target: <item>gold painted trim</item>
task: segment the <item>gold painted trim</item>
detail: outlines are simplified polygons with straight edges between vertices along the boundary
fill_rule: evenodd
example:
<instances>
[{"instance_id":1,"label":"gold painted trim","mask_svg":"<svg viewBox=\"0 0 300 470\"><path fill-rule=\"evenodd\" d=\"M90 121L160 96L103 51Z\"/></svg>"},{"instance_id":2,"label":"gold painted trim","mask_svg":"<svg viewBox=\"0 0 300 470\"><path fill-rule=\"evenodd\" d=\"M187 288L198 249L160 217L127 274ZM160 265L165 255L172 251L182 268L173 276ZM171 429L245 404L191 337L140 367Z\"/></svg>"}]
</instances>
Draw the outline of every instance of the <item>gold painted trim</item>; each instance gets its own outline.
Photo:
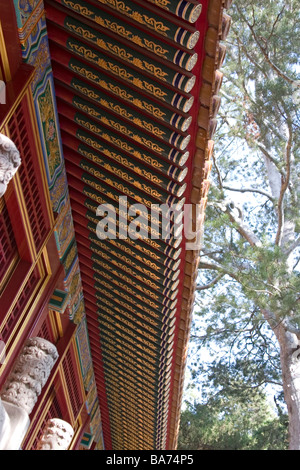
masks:
<instances>
[{"instance_id":1,"label":"gold painted trim","mask_svg":"<svg viewBox=\"0 0 300 470\"><path fill-rule=\"evenodd\" d=\"M6 345L8 352L6 356L7 360L13 355L14 350L20 339L28 322L31 317L33 312L43 293L51 277L51 272L50 274L45 271L44 261L40 258L36 263L32 265L19 290L2 324L4 325L9 319L10 315L24 288L34 269L37 267L39 271L40 277L34 290L23 309L22 315L19 317L17 322L10 336ZM26 316L27 321L23 321ZM21 324L21 327L18 326Z\"/></svg>"},{"instance_id":2,"label":"gold painted trim","mask_svg":"<svg viewBox=\"0 0 300 470\"><path fill-rule=\"evenodd\" d=\"M14 256L9 266L6 271L6 272L1 281L0 286L0 299L11 277L15 271L17 267L19 260L20 262L20 257L18 251Z\"/></svg>"},{"instance_id":3,"label":"gold painted trim","mask_svg":"<svg viewBox=\"0 0 300 470\"><path fill-rule=\"evenodd\" d=\"M7 81L5 82L11 81L11 74L8 57L6 47L4 35L1 20L0 22L0 46L4 76L5 74L4 81Z\"/></svg>"},{"instance_id":4,"label":"gold painted trim","mask_svg":"<svg viewBox=\"0 0 300 470\"><path fill-rule=\"evenodd\" d=\"M25 277L16 295L14 300L11 305L2 323L3 326L7 321L8 321L13 309L19 298L21 293L26 285L28 280L30 277L36 265L32 265L29 271ZM34 294L42 281L43 280L39 280L37 285L32 295ZM24 311L25 311L27 306L29 303L32 296L27 301L26 305L23 310ZM14 336L15 329L17 329L17 327L15 327L15 328L11 333L10 337ZM23 318L23 314L18 320L18 325ZM6 345L9 346L9 339ZM1 332L3 328L2 329L0 325L0 332Z\"/></svg>"},{"instance_id":5,"label":"gold painted trim","mask_svg":"<svg viewBox=\"0 0 300 470\"><path fill-rule=\"evenodd\" d=\"M4 209L5 204L3 196L1 199L0 197L0 215Z\"/></svg>"},{"instance_id":6,"label":"gold painted trim","mask_svg":"<svg viewBox=\"0 0 300 470\"><path fill-rule=\"evenodd\" d=\"M10 189L12 192L13 188L16 196L22 218L23 223L26 236L26 240L28 248L30 252L31 259L34 260L37 258L37 252L36 254L35 244L31 230L30 222L24 197L19 172L17 172L13 178L10 183ZM5 127L5 135L10 138L11 137L8 126L7 124ZM13 110L14 112L15 106Z\"/></svg>"},{"instance_id":7,"label":"gold painted trim","mask_svg":"<svg viewBox=\"0 0 300 470\"><path fill-rule=\"evenodd\" d=\"M33 443L36 439L47 414L54 400L56 393L54 389L53 391L47 402L43 402L42 412L36 424L34 419L33 418L32 422L34 425L34 427L29 426L29 428L27 432L27 434L33 431L34 431L31 436L25 448L25 450L31 450ZM25 441L26 437L26 435L24 439Z\"/></svg>"},{"instance_id":8,"label":"gold painted trim","mask_svg":"<svg viewBox=\"0 0 300 470\"><path fill-rule=\"evenodd\" d=\"M9 137L7 126L15 111L15 110L20 104L29 88L30 84L33 79L33 74L28 77L26 83L25 81L24 85L17 98L14 102L14 104L6 115L4 120L3 120L0 132L3 133ZM4 128L5 129L7 130L5 132Z\"/></svg>"},{"instance_id":9,"label":"gold painted trim","mask_svg":"<svg viewBox=\"0 0 300 470\"><path fill-rule=\"evenodd\" d=\"M50 320L52 331L55 337L56 341L63 337L63 329L61 319L61 315L60 313L55 311L56 310L50 310L49 313Z\"/></svg>"},{"instance_id":10,"label":"gold painted trim","mask_svg":"<svg viewBox=\"0 0 300 470\"><path fill-rule=\"evenodd\" d=\"M48 310L48 319L50 324L51 332L52 335L54 340L54 344L56 344L60 337L58 332L57 327L55 316L56 311L55 313L53 310Z\"/></svg>"},{"instance_id":11,"label":"gold painted trim","mask_svg":"<svg viewBox=\"0 0 300 470\"><path fill-rule=\"evenodd\" d=\"M43 259L46 272L49 275L53 274L52 273L51 265L49 259L48 253L47 246L46 246L49 239L52 234L52 231L48 236L46 240L46 243L42 249L42 251L40 255L39 256L40 259Z\"/></svg>"},{"instance_id":12,"label":"gold painted trim","mask_svg":"<svg viewBox=\"0 0 300 470\"><path fill-rule=\"evenodd\" d=\"M37 123L37 118L35 110L33 98L31 90L27 89L27 97L28 109L30 116L31 120L31 124L34 137L35 145L37 152L39 161L39 165L42 178L42 183L44 191L44 196L46 201L47 211L49 217L50 223L50 227L53 228L55 224L54 214L52 208L49 188L45 169L45 165L44 160L41 143L40 136Z\"/></svg>"},{"instance_id":13,"label":"gold painted trim","mask_svg":"<svg viewBox=\"0 0 300 470\"><path fill-rule=\"evenodd\" d=\"M70 444L68 450L75 450L73 449L82 430L82 426L83 422L81 414L83 409L83 407L82 407L78 416L78 418L74 424L74 435Z\"/></svg>"},{"instance_id":14,"label":"gold painted trim","mask_svg":"<svg viewBox=\"0 0 300 470\"><path fill-rule=\"evenodd\" d=\"M68 351L74 354L75 361L76 363L79 381L81 390L82 398L82 405L84 405L86 400L86 396L84 388L79 360L76 344L76 340L75 336L76 330L75 330L70 342L69 346L66 350L64 354L64 359ZM64 394L70 418L71 418L71 425L74 426L79 417L82 410L82 406L77 416L75 416L72 407L69 390L68 388L64 370L63 367L63 359L60 365L60 374L64 391Z\"/></svg>"},{"instance_id":15,"label":"gold painted trim","mask_svg":"<svg viewBox=\"0 0 300 470\"><path fill-rule=\"evenodd\" d=\"M86 396L85 388L84 386L83 379L81 371L81 365L80 363L78 350L76 340L76 331L78 330L75 330L75 334L72 340L72 343L75 359L76 364L79 378L83 400L85 402L87 397Z\"/></svg>"},{"instance_id":16,"label":"gold painted trim","mask_svg":"<svg viewBox=\"0 0 300 470\"><path fill-rule=\"evenodd\" d=\"M40 0L38 4L35 6L34 10L31 14L31 18L33 14L34 15L35 15L34 21L32 23L31 28L28 28L27 22L27 20L25 24L22 28L18 28L20 43L22 45L26 44L27 41L32 32L36 27L37 24L43 16L44 16L45 12L43 5L43 0ZM36 12L40 9L40 14L36 16ZM26 33L24 36L24 32Z\"/></svg>"},{"instance_id":17,"label":"gold painted trim","mask_svg":"<svg viewBox=\"0 0 300 470\"><path fill-rule=\"evenodd\" d=\"M20 207L20 211L22 218L24 226L26 236L27 244L29 249L32 262L37 258L37 255L33 235L32 235L30 223L24 196L22 190L22 186L19 173L17 172L12 181L15 188L15 193Z\"/></svg>"},{"instance_id":18,"label":"gold painted trim","mask_svg":"<svg viewBox=\"0 0 300 470\"><path fill-rule=\"evenodd\" d=\"M74 426L76 422L76 418L73 411L68 388L64 370L63 365L63 360L62 360L59 366L59 371L61 382L62 387L63 389L65 401L67 406L68 414L70 419L70 423L72 427ZM70 348L66 349L65 354L69 349ZM64 359L65 357L66 353L65 355L64 353Z\"/></svg>"},{"instance_id":19,"label":"gold painted trim","mask_svg":"<svg viewBox=\"0 0 300 470\"><path fill-rule=\"evenodd\" d=\"M49 207L47 207L50 220L50 225L49 232L45 239L43 245L37 254L34 239L32 233L28 214L19 173L17 172L11 182L10 191L14 191L19 207L20 213L24 226L26 244L29 250L31 259L32 265L17 294L14 301L6 315L6 319L8 318L27 281L33 270L37 266L39 269L39 273L42 279L45 275L46 271L49 279L51 275L51 268L47 251L46 246L54 230L54 216L52 208L49 213ZM51 205L48 184L45 189L45 181L43 181L43 187L46 200L48 199L48 206ZM39 148L38 153L40 170L45 179L45 175L43 171L44 167L41 163L42 156L41 153L41 148ZM33 103L28 90L24 92L24 97L27 93L28 108L32 107ZM9 138L10 136L8 126L6 126L5 133ZM34 116L31 116L31 123L36 125L36 121L34 120ZM35 134L36 144L40 141ZM4 289L1 289L0 296L3 294ZM43 258L44 264L41 261ZM46 286L47 281L45 281Z\"/></svg>"},{"instance_id":20,"label":"gold painted trim","mask_svg":"<svg viewBox=\"0 0 300 470\"><path fill-rule=\"evenodd\" d=\"M57 312L53 312L55 313L55 318L57 330L60 339L61 338L62 338L64 333L63 332L63 328L61 320L61 314Z\"/></svg>"}]
</instances>

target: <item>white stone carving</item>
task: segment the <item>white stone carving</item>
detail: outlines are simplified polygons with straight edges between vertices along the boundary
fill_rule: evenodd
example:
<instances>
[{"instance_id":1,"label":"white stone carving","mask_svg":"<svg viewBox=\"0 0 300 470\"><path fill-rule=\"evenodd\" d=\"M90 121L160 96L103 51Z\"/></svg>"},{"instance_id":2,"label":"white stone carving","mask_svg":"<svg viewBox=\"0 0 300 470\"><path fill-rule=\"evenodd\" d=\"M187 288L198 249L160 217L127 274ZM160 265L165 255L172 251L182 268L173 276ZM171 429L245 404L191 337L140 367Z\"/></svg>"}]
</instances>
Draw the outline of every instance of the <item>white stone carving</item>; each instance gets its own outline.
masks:
<instances>
[{"instance_id":1,"label":"white stone carving","mask_svg":"<svg viewBox=\"0 0 300 470\"><path fill-rule=\"evenodd\" d=\"M17 171L21 163L20 153L13 142L9 138L3 134L0 134L0 197L2 197L6 191L8 183L13 177Z\"/></svg>"},{"instance_id":2,"label":"white stone carving","mask_svg":"<svg viewBox=\"0 0 300 470\"><path fill-rule=\"evenodd\" d=\"M0 450L20 450L21 446L30 424L29 416L23 409L16 406L10 403L2 401L2 410L4 410L5 420L3 424L2 431L0 439Z\"/></svg>"},{"instance_id":3,"label":"white stone carving","mask_svg":"<svg viewBox=\"0 0 300 470\"><path fill-rule=\"evenodd\" d=\"M17 359L8 378L5 383L1 393L1 398L6 401L24 409L29 416L32 411L34 406L47 380L58 357L58 353L56 347L51 343L44 339L36 337L28 339L25 344L23 349Z\"/></svg>"},{"instance_id":4,"label":"white stone carving","mask_svg":"<svg viewBox=\"0 0 300 470\"><path fill-rule=\"evenodd\" d=\"M6 410L0 398L0 450L1 448L1 443L5 441L6 441L6 436L9 435L10 431L10 420Z\"/></svg>"},{"instance_id":5,"label":"white stone carving","mask_svg":"<svg viewBox=\"0 0 300 470\"><path fill-rule=\"evenodd\" d=\"M74 431L71 425L65 421L55 418L51 419L47 422L45 430L37 446L37 450L67 450L69 447L71 442L74 435Z\"/></svg>"}]
</instances>

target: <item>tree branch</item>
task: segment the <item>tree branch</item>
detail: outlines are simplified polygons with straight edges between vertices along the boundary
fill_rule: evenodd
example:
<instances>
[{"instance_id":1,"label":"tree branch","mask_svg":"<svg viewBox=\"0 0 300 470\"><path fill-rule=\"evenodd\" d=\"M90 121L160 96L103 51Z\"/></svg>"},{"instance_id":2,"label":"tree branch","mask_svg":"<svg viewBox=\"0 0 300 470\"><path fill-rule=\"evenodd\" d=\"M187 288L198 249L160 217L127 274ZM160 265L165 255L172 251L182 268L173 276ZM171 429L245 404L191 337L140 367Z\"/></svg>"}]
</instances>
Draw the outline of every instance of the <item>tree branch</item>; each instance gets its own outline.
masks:
<instances>
[{"instance_id":1,"label":"tree branch","mask_svg":"<svg viewBox=\"0 0 300 470\"><path fill-rule=\"evenodd\" d=\"M263 190L254 188L233 188L228 186L224 186L223 184L223 188L230 191L241 192L243 193L248 192L257 193L262 195L266 197L272 202L274 203L274 199L270 194Z\"/></svg>"},{"instance_id":2,"label":"tree branch","mask_svg":"<svg viewBox=\"0 0 300 470\"><path fill-rule=\"evenodd\" d=\"M286 146L286 152L285 156L286 166L286 175L281 177L281 186L280 193L278 201L278 226L276 235L275 240L275 244L280 246L282 238L284 215L283 202L285 193L289 185L290 178L291 156L293 133L291 124L288 125L289 133L289 137Z\"/></svg>"},{"instance_id":3,"label":"tree branch","mask_svg":"<svg viewBox=\"0 0 300 470\"><path fill-rule=\"evenodd\" d=\"M280 182L282 177L284 177L284 173L280 166L280 162L270 155L270 154L262 143L258 143L258 148L262 153L264 157L264 163L266 168L268 179L270 189L274 200L278 200L280 192Z\"/></svg>"},{"instance_id":4,"label":"tree branch","mask_svg":"<svg viewBox=\"0 0 300 470\"><path fill-rule=\"evenodd\" d=\"M247 25L251 32L256 43L258 47L262 53L266 61L275 72L275 73L286 81L290 84L300 87L300 85L293 79L288 76L282 71L272 62L266 49L266 47L262 46L262 45L257 36L254 29L253 25L251 25L241 11L238 5L236 7L240 15L243 20Z\"/></svg>"},{"instance_id":5,"label":"tree branch","mask_svg":"<svg viewBox=\"0 0 300 470\"><path fill-rule=\"evenodd\" d=\"M275 29L276 26L286 7L285 4L277 16L274 23L273 24L271 32L268 38L268 42L270 40L274 33Z\"/></svg>"},{"instance_id":6,"label":"tree branch","mask_svg":"<svg viewBox=\"0 0 300 470\"><path fill-rule=\"evenodd\" d=\"M239 37L239 32L233 29L233 31L236 37L236 39L239 45L246 56L249 60L256 68L260 70L260 71L265 77L266 79L267 75L260 65L248 51L246 47Z\"/></svg>"},{"instance_id":7,"label":"tree branch","mask_svg":"<svg viewBox=\"0 0 300 470\"><path fill-rule=\"evenodd\" d=\"M283 251L285 256L289 256L300 244L300 236L292 242L290 246Z\"/></svg>"},{"instance_id":8,"label":"tree branch","mask_svg":"<svg viewBox=\"0 0 300 470\"><path fill-rule=\"evenodd\" d=\"M278 165L279 167L279 162L273 157L271 155L267 150L263 144L262 143L258 143L258 147L267 159L275 165L279 172Z\"/></svg>"},{"instance_id":9,"label":"tree branch","mask_svg":"<svg viewBox=\"0 0 300 470\"><path fill-rule=\"evenodd\" d=\"M199 268L199 269L212 270L219 271L220 274L222 274L222 277L227 274L228 275L233 279L237 281L238 281L238 275L225 268L221 265L217 263L211 263L203 261L202 262L200 257Z\"/></svg>"},{"instance_id":10,"label":"tree branch","mask_svg":"<svg viewBox=\"0 0 300 470\"><path fill-rule=\"evenodd\" d=\"M210 288L216 284L217 284L219 280L223 277L224 277L225 273L220 273L210 282L206 284L201 286L202 285L197 285L196 287L196 291L200 291L205 290Z\"/></svg>"},{"instance_id":11,"label":"tree branch","mask_svg":"<svg viewBox=\"0 0 300 470\"><path fill-rule=\"evenodd\" d=\"M220 170L216 161L214 154L212 156L213 163L217 174L218 184L219 182L219 188L222 194L223 192L223 182Z\"/></svg>"},{"instance_id":12,"label":"tree branch","mask_svg":"<svg viewBox=\"0 0 300 470\"><path fill-rule=\"evenodd\" d=\"M299 341L300 339L300 329L293 326L288 319L289 318L280 318L278 319L274 313L267 309L262 309L262 312L265 318L268 322L275 334L278 339L279 335L279 334L277 330L279 326L281 326L287 331L292 334L296 336Z\"/></svg>"},{"instance_id":13,"label":"tree branch","mask_svg":"<svg viewBox=\"0 0 300 470\"><path fill-rule=\"evenodd\" d=\"M237 228L236 227L237 230L244 239L252 246L261 246L261 242L257 236L244 224L239 214L238 217L229 206L229 204L227 204L226 212L227 212L231 221L236 224Z\"/></svg>"}]
</instances>

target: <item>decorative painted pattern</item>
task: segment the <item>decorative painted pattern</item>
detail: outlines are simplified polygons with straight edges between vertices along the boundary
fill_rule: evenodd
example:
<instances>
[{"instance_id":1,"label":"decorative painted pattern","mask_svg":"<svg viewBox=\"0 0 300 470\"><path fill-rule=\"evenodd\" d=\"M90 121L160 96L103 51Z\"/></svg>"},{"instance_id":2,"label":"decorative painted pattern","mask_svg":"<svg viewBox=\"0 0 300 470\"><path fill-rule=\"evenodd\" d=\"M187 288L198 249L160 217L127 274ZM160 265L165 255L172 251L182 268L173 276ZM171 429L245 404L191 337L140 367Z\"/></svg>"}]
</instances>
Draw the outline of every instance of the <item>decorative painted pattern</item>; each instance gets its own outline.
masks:
<instances>
[{"instance_id":1,"label":"decorative painted pattern","mask_svg":"<svg viewBox=\"0 0 300 470\"><path fill-rule=\"evenodd\" d=\"M115 11L120 12L125 16L131 19L137 23L146 27L165 37L167 37L190 49L194 47L199 39L199 31L195 30L191 31L192 30L182 27L178 27L171 21L149 10L147 10L146 5L140 6L129 0L124 1L122 0L98 0L98 3L108 6Z\"/></svg>"},{"instance_id":2,"label":"decorative painted pattern","mask_svg":"<svg viewBox=\"0 0 300 470\"><path fill-rule=\"evenodd\" d=\"M84 382L87 388L92 386L96 389L91 358L90 347L88 341L81 280L80 276L76 246L72 241L74 232L61 140L51 64L43 0L14 0L14 1L23 61L35 67L35 74L32 84L32 91L39 133L43 154L48 184L53 211L58 214L57 223L55 227L55 237L59 255L66 270L65 287L65 292L55 291L50 302L50 307L64 312L66 299L65 297L68 293L70 317L78 326L76 339ZM103 448L103 441L101 419L98 400L95 404L94 431L99 447Z\"/></svg>"}]
</instances>

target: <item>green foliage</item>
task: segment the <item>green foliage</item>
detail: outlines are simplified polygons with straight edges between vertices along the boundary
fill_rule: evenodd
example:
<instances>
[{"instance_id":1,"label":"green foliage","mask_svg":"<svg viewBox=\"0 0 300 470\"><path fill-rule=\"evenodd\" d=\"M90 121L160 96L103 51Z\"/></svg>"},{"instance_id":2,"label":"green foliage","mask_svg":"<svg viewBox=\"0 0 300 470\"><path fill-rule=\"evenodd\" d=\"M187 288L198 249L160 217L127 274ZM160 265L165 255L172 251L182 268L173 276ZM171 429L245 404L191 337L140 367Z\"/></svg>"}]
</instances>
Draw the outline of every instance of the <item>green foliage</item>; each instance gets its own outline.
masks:
<instances>
[{"instance_id":1,"label":"green foliage","mask_svg":"<svg viewBox=\"0 0 300 470\"><path fill-rule=\"evenodd\" d=\"M287 420L285 415L276 416L264 396L256 390L252 390L251 393L242 394L226 390L226 392L209 397L205 403L188 403L186 408L182 413L178 444L178 449L183 450L287 450Z\"/></svg>"},{"instance_id":2,"label":"green foliage","mask_svg":"<svg viewBox=\"0 0 300 470\"><path fill-rule=\"evenodd\" d=\"M299 101L294 97L299 86L300 14L299 1L247 0L235 0L229 13L232 17L232 27L227 43L227 55L221 92L222 104L219 115L219 125L215 140L214 168L208 204L198 280L199 291L196 300L191 342L190 367L192 382L189 387L201 392L201 399L188 404L182 416L179 444L183 449L286 449L286 416L282 410L282 374L280 358L280 347L273 329L284 322L286 328L298 328L300 338L300 237L300 206ZM277 415L270 411L264 395L271 385L276 399Z\"/></svg>"}]
</instances>

